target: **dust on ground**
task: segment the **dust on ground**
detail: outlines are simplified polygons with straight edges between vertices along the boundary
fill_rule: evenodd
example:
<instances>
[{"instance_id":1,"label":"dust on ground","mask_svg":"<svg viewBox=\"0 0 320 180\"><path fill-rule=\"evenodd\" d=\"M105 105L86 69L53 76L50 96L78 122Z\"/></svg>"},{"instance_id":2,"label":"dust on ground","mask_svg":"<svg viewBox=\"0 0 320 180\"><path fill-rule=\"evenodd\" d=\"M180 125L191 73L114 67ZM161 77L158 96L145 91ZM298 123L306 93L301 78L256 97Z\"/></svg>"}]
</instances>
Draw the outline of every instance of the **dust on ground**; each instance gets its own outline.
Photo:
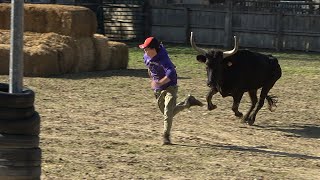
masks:
<instances>
[{"instance_id":1,"label":"dust on ground","mask_svg":"<svg viewBox=\"0 0 320 180\"><path fill-rule=\"evenodd\" d=\"M254 126L250 126L240 123L231 110L232 98L222 98L218 95L214 95L214 101L219 107L211 112L204 107L194 107L179 114L175 117L172 131L173 146L161 146L162 118L155 104L155 100L149 86L146 69L130 69L128 70L88 73L76 74L50 78L25 78L25 85L29 87L36 92L36 109L41 115L41 142L40 146L43 152L42 157L42 179L175 179L313 179L319 179L320 175L320 96L319 75L305 76L284 74L271 91L271 94L278 96L279 103L276 112L270 112L265 105L259 112ZM179 81L180 87L178 100L182 100L190 92L204 102L207 91L204 78L190 78L187 72L181 72ZM245 114L250 102L246 94L239 109ZM6 80L7 76L0 76L2 82Z\"/></svg>"}]
</instances>

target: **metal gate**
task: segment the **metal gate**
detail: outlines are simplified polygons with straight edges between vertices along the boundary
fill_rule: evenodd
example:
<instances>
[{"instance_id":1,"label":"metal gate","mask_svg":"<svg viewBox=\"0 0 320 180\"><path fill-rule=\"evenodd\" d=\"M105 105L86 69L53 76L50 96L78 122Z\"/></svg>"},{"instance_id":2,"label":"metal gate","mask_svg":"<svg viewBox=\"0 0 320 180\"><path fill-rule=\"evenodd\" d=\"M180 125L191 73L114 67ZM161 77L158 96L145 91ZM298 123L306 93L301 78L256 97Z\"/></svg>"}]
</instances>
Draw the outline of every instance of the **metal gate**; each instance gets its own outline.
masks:
<instances>
[{"instance_id":1,"label":"metal gate","mask_svg":"<svg viewBox=\"0 0 320 180\"><path fill-rule=\"evenodd\" d=\"M145 17L144 13L145 5L145 0L104 0L102 5L104 14L104 25L105 35L111 40L120 40L124 41L129 40L139 40L144 39L145 33Z\"/></svg>"}]
</instances>

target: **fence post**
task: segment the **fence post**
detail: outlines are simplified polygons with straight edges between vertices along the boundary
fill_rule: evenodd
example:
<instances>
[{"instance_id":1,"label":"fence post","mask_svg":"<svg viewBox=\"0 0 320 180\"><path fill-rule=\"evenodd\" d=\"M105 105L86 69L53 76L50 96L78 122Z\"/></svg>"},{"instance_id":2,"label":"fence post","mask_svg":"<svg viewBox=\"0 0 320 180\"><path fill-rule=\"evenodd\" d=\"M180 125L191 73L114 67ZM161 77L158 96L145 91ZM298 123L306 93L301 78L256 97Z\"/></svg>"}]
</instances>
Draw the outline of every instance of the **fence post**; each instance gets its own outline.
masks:
<instances>
[{"instance_id":1,"label":"fence post","mask_svg":"<svg viewBox=\"0 0 320 180\"><path fill-rule=\"evenodd\" d=\"M190 9L188 8L184 8L185 18L185 27L184 25L185 29L185 38L186 36L185 41L187 43L189 42L190 28Z\"/></svg>"},{"instance_id":2,"label":"fence post","mask_svg":"<svg viewBox=\"0 0 320 180\"><path fill-rule=\"evenodd\" d=\"M232 32L232 15L233 7L232 0L226 0L226 7L225 24L224 28L225 32L225 40L224 47L227 48L231 46Z\"/></svg>"},{"instance_id":3,"label":"fence post","mask_svg":"<svg viewBox=\"0 0 320 180\"><path fill-rule=\"evenodd\" d=\"M276 47L276 51L281 51L283 47L283 42L282 33L283 29L282 28L283 14L281 9L277 11L277 21L276 19L277 25L277 38Z\"/></svg>"},{"instance_id":4,"label":"fence post","mask_svg":"<svg viewBox=\"0 0 320 180\"><path fill-rule=\"evenodd\" d=\"M152 29L151 31L152 25L152 12L151 8L153 8L149 5L148 1L145 1L143 5L143 10L145 25L144 29L144 33L145 37L147 37L151 35Z\"/></svg>"},{"instance_id":5,"label":"fence post","mask_svg":"<svg viewBox=\"0 0 320 180\"><path fill-rule=\"evenodd\" d=\"M10 60L9 77L10 85L9 92L12 93L18 93L22 92L23 84L24 61L23 50L23 45L24 23L24 1L18 0L13 0L11 4L11 35L10 40L11 44L10 49Z\"/></svg>"},{"instance_id":6,"label":"fence post","mask_svg":"<svg viewBox=\"0 0 320 180\"><path fill-rule=\"evenodd\" d=\"M96 10L97 21L98 25L98 33L105 35L105 31L104 18L104 14L103 1L101 0L99 0Z\"/></svg>"}]
</instances>

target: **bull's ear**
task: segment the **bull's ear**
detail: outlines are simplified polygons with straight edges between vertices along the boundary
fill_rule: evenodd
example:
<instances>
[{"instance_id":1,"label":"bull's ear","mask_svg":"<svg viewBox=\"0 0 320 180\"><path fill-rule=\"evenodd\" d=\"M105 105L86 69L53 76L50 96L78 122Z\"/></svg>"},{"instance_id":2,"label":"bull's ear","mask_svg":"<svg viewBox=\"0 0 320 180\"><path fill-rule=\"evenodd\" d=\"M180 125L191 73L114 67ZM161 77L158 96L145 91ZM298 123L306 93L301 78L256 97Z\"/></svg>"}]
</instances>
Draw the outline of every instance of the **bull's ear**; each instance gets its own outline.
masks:
<instances>
[{"instance_id":1,"label":"bull's ear","mask_svg":"<svg viewBox=\"0 0 320 180\"><path fill-rule=\"evenodd\" d=\"M197 61L202 62L200 63L205 63L207 58L205 57L207 56L201 55L197 55Z\"/></svg>"}]
</instances>

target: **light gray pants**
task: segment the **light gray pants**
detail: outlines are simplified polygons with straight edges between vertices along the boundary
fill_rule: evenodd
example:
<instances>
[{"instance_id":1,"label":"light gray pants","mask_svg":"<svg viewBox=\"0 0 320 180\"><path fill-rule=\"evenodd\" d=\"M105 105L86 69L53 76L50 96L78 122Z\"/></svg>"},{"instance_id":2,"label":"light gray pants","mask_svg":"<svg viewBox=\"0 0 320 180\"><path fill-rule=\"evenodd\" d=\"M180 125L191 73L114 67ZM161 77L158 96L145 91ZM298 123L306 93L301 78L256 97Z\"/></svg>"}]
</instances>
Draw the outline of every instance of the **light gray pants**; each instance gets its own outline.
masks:
<instances>
[{"instance_id":1,"label":"light gray pants","mask_svg":"<svg viewBox=\"0 0 320 180\"><path fill-rule=\"evenodd\" d=\"M170 86L166 89L161 91L156 92L157 102L158 106L160 110L163 115L164 119L164 129L163 131L164 135L170 135L172 126L173 118L173 117L181 111L191 106L184 102L183 102L176 104L177 98L178 86Z\"/></svg>"}]
</instances>

